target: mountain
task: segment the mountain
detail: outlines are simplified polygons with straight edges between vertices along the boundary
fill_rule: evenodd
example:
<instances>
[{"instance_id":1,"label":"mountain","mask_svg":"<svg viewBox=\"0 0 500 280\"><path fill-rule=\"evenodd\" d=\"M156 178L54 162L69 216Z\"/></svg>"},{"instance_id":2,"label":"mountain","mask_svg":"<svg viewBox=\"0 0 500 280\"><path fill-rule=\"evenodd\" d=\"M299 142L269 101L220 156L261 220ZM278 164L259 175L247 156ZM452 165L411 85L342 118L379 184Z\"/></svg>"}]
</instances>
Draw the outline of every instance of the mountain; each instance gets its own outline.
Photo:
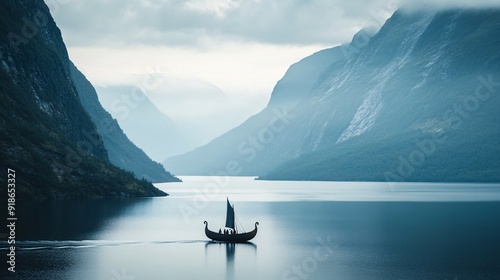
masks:
<instances>
[{"instance_id":1,"label":"mountain","mask_svg":"<svg viewBox=\"0 0 500 280\"><path fill-rule=\"evenodd\" d=\"M500 10L462 9L432 11L399 9L369 41L345 59L331 63L317 78L311 90L303 92L301 101L286 113L270 105L260 113L229 133L192 153L170 159L163 164L181 174L233 173L241 175L259 175L259 179L302 180L372 181L437 181L460 182L500 182L499 109L500 45ZM186 161L198 157L203 161L189 168Z\"/></svg>"},{"instance_id":2,"label":"mountain","mask_svg":"<svg viewBox=\"0 0 500 280\"><path fill-rule=\"evenodd\" d=\"M500 135L498 110L500 101L497 95L500 70L500 57L498 51L500 44L500 10L472 10L414 11L400 10L393 15L378 33L359 54L342 67L331 70L318 80L318 88L296 113L299 120L289 127L289 133L307 133L301 144L306 151L295 159L284 163L261 179L318 180L479 182L500 182L500 151L497 140ZM314 111L320 114L309 114Z\"/></svg>"},{"instance_id":3,"label":"mountain","mask_svg":"<svg viewBox=\"0 0 500 280\"><path fill-rule=\"evenodd\" d=\"M143 178L151 182L170 182L179 180L164 169L162 165L151 160L146 154L127 138L117 121L101 106L96 92L93 86L79 70L70 61L70 71L72 80L78 93L78 96L84 108L88 113L95 124L100 135L101 135L111 163L125 170L133 172L136 178ZM161 128L156 132L158 136L169 132L169 130L165 130L160 126L154 126ZM163 143L163 147L174 147L174 143ZM145 128L144 123L151 124L142 118L138 121L144 121L141 126ZM151 111L155 111L153 107ZM150 131L143 129L147 132Z\"/></svg>"},{"instance_id":4,"label":"mountain","mask_svg":"<svg viewBox=\"0 0 500 280\"><path fill-rule=\"evenodd\" d=\"M298 137L284 138L280 136L281 132L290 122L295 117L290 113L292 109L307 96L314 87L318 76L335 62L341 64L346 62L350 55L363 45L354 46L350 44L346 44L317 52L290 66L283 77L278 81L273 90L271 98L266 108L240 125L207 144L188 153L169 158L163 164L178 174L189 175L207 175L227 172L228 167L237 162L238 175L257 175L275 167L280 163L298 156L297 151L286 149L280 149L280 147L289 147L297 145ZM368 36L374 35L363 29L357 36L361 34Z\"/></svg>"},{"instance_id":5,"label":"mountain","mask_svg":"<svg viewBox=\"0 0 500 280\"><path fill-rule=\"evenodd\" d=\"M18 1L1 1L0 6L0 97L2 101L0 107L0 191L4 197L7 193L7 173L9 168L15 171L15 198L35 199L76 197L149 196L167 195L146 181L135 179L131 172L127 172L111 164L101 136L78 98L78 93L71 78L70 61L59 30L50 15L48 7L40 0L22 0Z\"/></svg>"},{"instance_id":6,"label":"mountain","mask_svg":"<svg viewBox=\"0 0 500 280\"><path fill-rule=\"evenodd\" d=\"M141 89L135 86L110 86L97 88L99 99L105 109L114 116L128 137L150 157L158 161L163 161L168 157L186 150L188 144L186 139L180 130L170 117L161 112L150 100Z\"/></svg>"}]
</instances>

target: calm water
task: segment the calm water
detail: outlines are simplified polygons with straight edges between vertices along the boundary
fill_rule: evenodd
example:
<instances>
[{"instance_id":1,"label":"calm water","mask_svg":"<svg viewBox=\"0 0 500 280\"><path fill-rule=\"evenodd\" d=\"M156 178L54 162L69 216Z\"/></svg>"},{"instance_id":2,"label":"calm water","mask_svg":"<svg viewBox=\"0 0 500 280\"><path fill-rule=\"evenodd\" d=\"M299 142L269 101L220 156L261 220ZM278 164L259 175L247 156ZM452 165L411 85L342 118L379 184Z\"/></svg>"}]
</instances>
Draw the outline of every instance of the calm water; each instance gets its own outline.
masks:
<instances>
[{"instance_id":1,"label":"calm water","mask_svg":"<svg viewBox=\"0 0 500 280\"><path fill-rule=\"evenodd\" d=\"M1 243L2 278L13 279L94 279L117 280L148 279L424 279L500 279L500 185L411 184L295 182L263 182L244 177L234 178L184 177L184 183L158 184L158 187L170 193L170 197L115 200L84 200L49 202L22 202L18 213L16 274L5 273L6 242ZM204 234L204 220L208 220L210 229L218 230L225 221L225 200L227 196L235 206L236 214L245 230L251 230L257 220L260 224L258 235L251 243L231 245L209 242Z\"/></svg>"}]
</instances>

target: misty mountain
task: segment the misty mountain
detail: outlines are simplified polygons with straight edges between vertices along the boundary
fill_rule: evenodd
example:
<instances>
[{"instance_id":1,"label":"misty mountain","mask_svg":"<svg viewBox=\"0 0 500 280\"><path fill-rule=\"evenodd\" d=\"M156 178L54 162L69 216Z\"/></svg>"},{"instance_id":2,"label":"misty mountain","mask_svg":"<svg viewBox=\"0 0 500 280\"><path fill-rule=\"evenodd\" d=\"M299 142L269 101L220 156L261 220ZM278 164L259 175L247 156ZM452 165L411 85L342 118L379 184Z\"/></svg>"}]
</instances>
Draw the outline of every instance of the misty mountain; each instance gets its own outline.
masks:
<instances>
[{"instance_id":1,"label":"misty mountain","mask_svg":"<svg viewBox=\"0 0 500 280\"><path fill-rule=\"evenodd\" d=\"M0 97L2 101L0 107L0 191L4 197L7 193L7 168L15 170L16 198L42 199L47 198L129 196L146 196L167 195L146 181L135 179L131 172L127 172L111 164L102 137L78 98L78 93L71 78L70 61L59 30L50 15L48 7L40 0L1 1L0 6Z\"/></svg>"},{"instance_id":2,"label":"misty mountain","mask_svg":"<svg viewBox=\"0 0 500 280\"><path fill-rule=\"evenodd\" d=\"M282 138L278 141L263 138L274 138L275 132L281 130L279 126L287 125L289 121L287 116L291 109L306 97L315 84L318 76L334 62L343 63L347 60L346 49L350 50L350 46L344 45L317 52L292 65L287 71L281 80L274 87L272 96L266 108L246 121L244 123L212 141L208 144L188 153L167 159L163 164L168 168L172 168L181 175L200 175L215 174L226 171L228 163L238 162L238 166L242 169L241 174L248 175L255 175L276 166L276 162L281 162L298 156L292 152L286 151L274 153L264 152L274 145L294 146L299 139L295 137L284 139ZM261 142L266 142L264 146Z\"/></svg>"},{"instance_id":3,"label":"misty mountain","mask_svg":"<svg viewBox=\"0 0 500 280\"><path fill-rule=\"evenodd\" d=\"M256 113L255 108L263 108L261 105L249 96L243 95L227 95L224 91L213 84L199 79L192 78L170 77L166 77L161 80L157 87L153 88L147 92L148 97L158 108L172 119L187 140L187 148L183 150L179 149L175 155L187 152L195 148L206 144L217 137L240 124L250 116Z\"/></svg>"},{"instance_id":4,"label":"misty mountain","mask_svg":"<svg viewBox=\"0 0 500 280\"><path fill-rule=\"evenodd\" d=\"M102 137L110 162L123 169L133 172L136 178L143 178L152 182L163 182L180 181L166 171L162 165L151 160L144 152L131 142L124 133L116 120L101 106L96 92L93 86L77 68L74 64L70 62L70 70L72 80L78 93L78 96L83 106L88 113L95 124L99 133Z\"/></svg>"},{"instance_id":5,"label":"misty mountain","mask_svg":"<svg viewBox=\"0 0 500 280\"><path fill-rule=\"evenodd\" d=\"M417 11L398 10L363 47L357 49L345 60L334 62L318 75L313 87L297 105L287 113L268 107L262 112L227 134L192 153L170 159L164 164L180 174L202 174L222 172L238 174L259 175L261 179L309 180L406 181L460 181L483 182L500 180L499 109L500 45L500 10L459 10ZM185 162L194 157L204 158L215 153L220 155L190 168Z\"/></svg>"},{"instance_id":6,"label":"misty mountain","mask_svg":"<svg viewBox=\"0 0 500 280\"><path fill-rule=\"evenodd\" d=\"M186 150L189 145L177 125L173 122L171 118L161 112L138 87L132 86L110 86L97 88L99 99L103 106L118 122L129 139L144 151L150 157L158 161L162 161L169 156L174 155Z\"/></svg>"}]
</instances>

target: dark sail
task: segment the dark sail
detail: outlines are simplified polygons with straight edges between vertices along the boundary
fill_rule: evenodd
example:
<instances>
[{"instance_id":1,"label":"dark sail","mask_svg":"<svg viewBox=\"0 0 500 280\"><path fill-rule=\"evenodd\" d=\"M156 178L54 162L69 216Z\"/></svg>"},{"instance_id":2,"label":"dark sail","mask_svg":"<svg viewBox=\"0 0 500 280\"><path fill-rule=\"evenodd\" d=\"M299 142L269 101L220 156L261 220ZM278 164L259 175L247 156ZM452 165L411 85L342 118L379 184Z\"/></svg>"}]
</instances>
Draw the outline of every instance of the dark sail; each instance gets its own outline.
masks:
<instances>
[{"instance_id":1,"label":"dark sail","mask_svg":"<svg viewBox=\"0 0 500 280\"><path fill-rule=\"evenodd\" d=\"M235 229L234 222L235 219L234 214L234 209L229 202L228 198L227 200L227 207L226 222L225 227L228 228L232 228L233 230Z\"/></svg>"}]
</instances>

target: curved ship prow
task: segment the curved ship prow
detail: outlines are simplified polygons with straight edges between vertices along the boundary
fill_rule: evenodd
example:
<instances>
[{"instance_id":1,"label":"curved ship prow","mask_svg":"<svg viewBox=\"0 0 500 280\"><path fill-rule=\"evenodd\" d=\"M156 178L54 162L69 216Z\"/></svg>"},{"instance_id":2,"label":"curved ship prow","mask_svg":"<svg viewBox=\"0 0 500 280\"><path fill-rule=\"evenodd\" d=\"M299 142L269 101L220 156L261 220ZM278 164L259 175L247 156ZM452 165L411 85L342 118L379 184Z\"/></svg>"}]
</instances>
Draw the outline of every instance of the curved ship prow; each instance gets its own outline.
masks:
<instances>
[{"instance_id":1,"label":"curved ship prow","mask_svg":"<svg viewBox=\"0 0 500 280\"><path fill-rule=\"evenodd\" d=\"M227 198L227 204L226 223L224 231L220 230L217 232L212 231L208 229L208 222L204 220L205 228L205 233L207 237L215 241L227 242L234 243L241 243L246 242L252 239L256 236L258 228L256 227L260 224L257 222L255 223L255 227L253 231L242 233L238 233L235 223L235 218L234 207L230 204Z\"/></svg>"},{"instance_id":2,"label":"curved ship prow","mask_svg":"<svg viewBox=\"0 0 500 280\"><path fill-rule=\"evenodd\" d=\"M244 233L241 233L227 234L215 232L208 229L208 222L204 220L205 226L205 233L207 237L215 241L226 242L237 243L241 243L246 242L252 239L256 236L258 230L257 226L260 224L257 222L255 223L255 227L252 231Z\"/></svg>"}]
</instances>

